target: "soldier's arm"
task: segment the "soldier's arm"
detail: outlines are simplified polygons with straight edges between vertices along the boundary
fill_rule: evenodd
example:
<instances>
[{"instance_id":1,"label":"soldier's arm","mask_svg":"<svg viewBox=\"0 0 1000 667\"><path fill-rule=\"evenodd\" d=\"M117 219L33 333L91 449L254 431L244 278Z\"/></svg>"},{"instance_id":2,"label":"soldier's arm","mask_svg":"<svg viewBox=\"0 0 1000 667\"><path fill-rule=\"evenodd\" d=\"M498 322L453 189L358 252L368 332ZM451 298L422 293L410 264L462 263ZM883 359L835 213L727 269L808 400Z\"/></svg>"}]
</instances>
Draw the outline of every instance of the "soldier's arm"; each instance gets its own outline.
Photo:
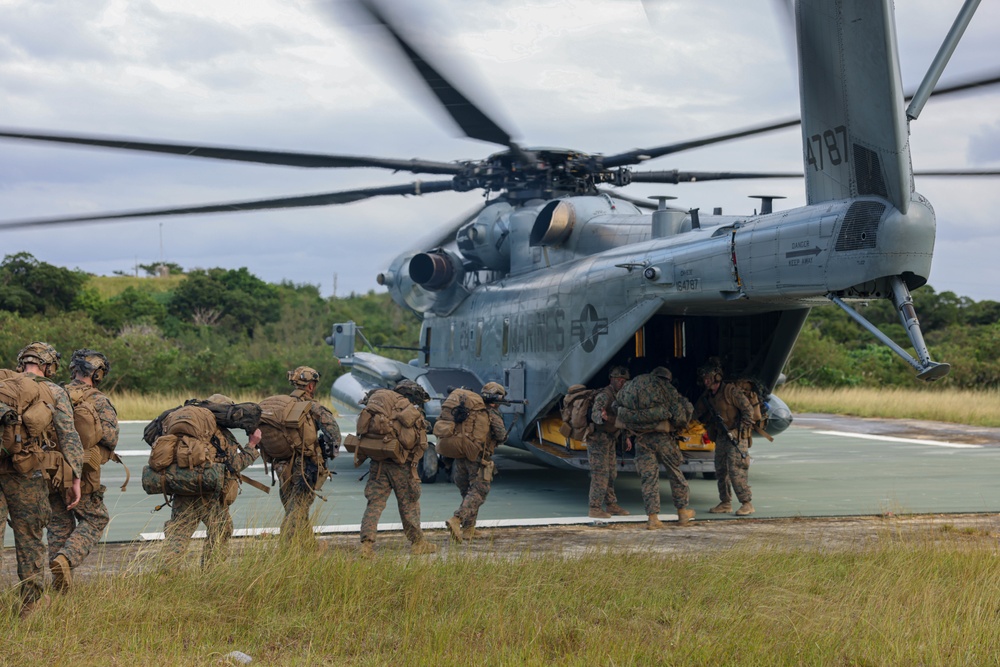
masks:
<instances>
[{"instance_id":1,"label":"soldier's arm","mask_svg":"<svg viewBox=\"0 0 1000 667\"><path fill-rule=\"evenodd\" d=\"M241 447L237 439L228 429L224 429L222 434L226 437L227 443L227 449L230 453L230 464L235 471L240 472L245 469L257 459L259 454L256 449L246 449Z\"/></svg>"},{"instance_id":2,"label":"soldier's arm","mask_svg":"<svg viewBox=\"0 0 1000 667\"><path fill-rule=\"evenodd\" d=\"M75 429L72 404L66 391L54 383L47 382L55 399L56 403L53 413L53 420L60 447L64 458L72 470L75 479L80 479L82 471L83 455L83 448L78 434Z\"/></svg>"},{"instance_id":3,"label":"soldier's arm","mask_svg":"<svg viewBox=\"0 0 1000 667\"><path fill-rule=\"evenodd\" d=\"M318 429L322 431L325 435L329 444L329 449L333 459L337 456L341 444L342 438L340 429L332 412L328 409L317 402L313 401L310 409L310 413L316 424Z\"/></svg>"},{"instance_id":4,"label":"soldier's arm","mask_svg":"<svg viewBox=\"0 0 1000 667\"><path fill-rule=\"evenodd\" d=\"M740 414L740 420L739 429L751 429L753 422L753 410L745 393L736 386L731 384L726 386L726 392L728 400L736 407Z\"/></svg>"},{"instance_id":5,"label":"soldier's arm","mask_svg":"<svg viewBox=\"0 0 1000 667\"><path fill-rule=\"evenodd\" d=\"M592 422L599 425L604 424L604 411L610 406L608 405L610 397L606 391L600 391L594 398L590 417Z\"/></svg>"},{"instance_id":6,"label":"soldier's arm","mask_svg":"<svg viewBox=\"0 0 1000 667\"><path fill-rule=\"evenodd\" d=\"M113 451L117 445L120 433L120 429L116 411L108 398L103 394L100 393L95 395L95 407L98 413L100 420L102 432L102 437L98 444L99 445Z\"/></svg>"},{"instance_id":7,"label":"soldier's arm","mask_svg":"<svg viewBox=\"0 0 1000 667\"><path fill-rule=\"evenodd\" d=\"M500 413L495 409L492 408L487 411L489 415L490 423L490 434L492 438L498 445L506 443L507 435L507 431Z\"/></svg>"}]
</instances>

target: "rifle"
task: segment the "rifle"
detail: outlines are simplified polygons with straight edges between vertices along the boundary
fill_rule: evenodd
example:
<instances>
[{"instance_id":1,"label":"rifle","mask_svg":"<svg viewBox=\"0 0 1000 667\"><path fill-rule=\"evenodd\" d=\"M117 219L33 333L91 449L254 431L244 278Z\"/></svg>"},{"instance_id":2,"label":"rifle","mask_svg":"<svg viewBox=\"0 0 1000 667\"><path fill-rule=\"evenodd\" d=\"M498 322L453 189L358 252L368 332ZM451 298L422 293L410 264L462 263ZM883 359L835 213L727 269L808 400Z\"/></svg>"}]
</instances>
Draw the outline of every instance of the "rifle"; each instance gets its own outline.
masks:
<instances>
[{"instance_id":1,"label":"rifle","mask_svg":"<svg viewBox=\"0 0 1000 667\"><path fill-rule=\"evenodd\" d=\"M706 398L705 403L708 409L710 418L716 425L720 429L720 433L724 434L727 438L730 430L729 428L728 428L715 407L707 397ZM738 443L733 443L737 445L737 451L739 452L742 459L746 459L747 455L738 445Z\"/></svg>"}]
</instances>

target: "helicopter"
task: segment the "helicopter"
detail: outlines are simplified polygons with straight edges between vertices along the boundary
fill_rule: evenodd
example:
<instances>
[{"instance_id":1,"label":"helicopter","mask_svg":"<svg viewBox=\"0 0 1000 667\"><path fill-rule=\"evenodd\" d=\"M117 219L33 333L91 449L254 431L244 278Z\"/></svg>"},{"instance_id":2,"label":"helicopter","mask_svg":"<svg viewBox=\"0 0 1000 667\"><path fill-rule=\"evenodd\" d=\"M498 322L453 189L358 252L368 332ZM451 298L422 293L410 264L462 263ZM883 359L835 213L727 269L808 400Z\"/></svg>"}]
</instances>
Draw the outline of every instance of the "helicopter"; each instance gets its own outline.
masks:
<instances>
[{"instance_id":1,"label":"helicopter","mask_svg":"<svg viewBox=\"0 0 1000 667\"><path fill-rule=\"evenodd\" d=\"M585 451L549 437L556 403L571 383L600 384L614 364L636 368L669 365L684 393L695 393L694 370L708 356L723 355L731 373L756 377L772 392L811 306L832 302L866 323L850 303L888 297L898 306L916 357L883 336L879 338L912 365L921 379L934 380L946 374L949 366L933 361L924 344L908 292L927 282L934 243L935 217L927 201L914 193L891 9L886 3L842 2L832 18L814 1L796 5L807 206L775 212L772 197L762 196L759 214L735 216L672 208L664 195L652 203L624 196L618 189L633 184L790 177L789 173L638 171L634 166L680 151L795 126L793 119L698 139L610 155L522 145L438 71L379 5L360 1L357 6L387 32L466 135L503 148L482 160L446 162L302 154L3 130L0 137L273 164L376 167L448 178L301 197L7 222L9 228L237 210L347 203L378 196L483 190L491 196L484 207L398 256L378 277L397 302L423 316L418 358L408 365L354 349L356 329L352 322L337 325L329 340L351 373L338 379L331 392L343 405L355 404L367 390L408 376L439 397L451 386L477 387L494 380L506 386L511 403L504 408L512 445L522 446L549 463L586 468ZM786 407L772 393L770 430L778 434L791 420ZM936 88L939 96L996 81L993 77ZM852 56L873 43L886 48L862 63ZM943 69L943 61L932 67L930 89ZM955 26L972 16L967 4ZM917 91L915 118L923 105Z\"/></svg>"}]
</instances>

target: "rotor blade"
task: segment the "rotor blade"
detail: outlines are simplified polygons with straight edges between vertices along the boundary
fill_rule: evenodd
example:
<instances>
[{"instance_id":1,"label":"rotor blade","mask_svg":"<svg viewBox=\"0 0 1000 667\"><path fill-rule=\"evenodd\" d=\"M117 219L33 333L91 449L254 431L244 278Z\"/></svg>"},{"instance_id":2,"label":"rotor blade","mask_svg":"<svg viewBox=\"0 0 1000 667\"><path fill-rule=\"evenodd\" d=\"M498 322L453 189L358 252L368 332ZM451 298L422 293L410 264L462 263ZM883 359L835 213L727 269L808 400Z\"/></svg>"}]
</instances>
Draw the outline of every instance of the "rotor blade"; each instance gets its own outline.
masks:
<instances>
[{"instance_id":1,"label":"rotor blade","mask_svg":"<svg viewBox=\"0 0 1000 667\"><path fill-rule=\"evenodd\" d=\"M802 178L804 173L798 172L687 172L675 170L663 171L631 172L631 183L653 183L674 184L704 181L768 179ZM966 170L923 170L914 172L914 176L937 177L990 176L1000 176L1000 170L994 169L968 169Z\"/></svg>"},{"instance_id":2,"label":"rotor blade","mask_svg":"<svg viewBox=\"0 0 1000 667\"><path fill-rule=\"evenodd\" d=\"M710 172L669 170L665 171L631 172L631 182L676 184L689 182L750 179L800 178L804 175L800 172Z\"/></svg>"},{"instance_id":3,"label":"rotor blade","mask_svg":"<svg viewBox=\"0 0 1000 667\"><path fill-rule=\"evenodd\" d=\"M11 229L108 220L117 220L181 215L312 207L350 203L374 197L390 195L418 195L435 192L450 191L454 189L452 180L445 181L417 182L403 185L376 187L319 194L184 207L152 209L90 215L21 220L0 223L0 231Z\"/></svg>"},{"instance_id":4,"label":"rotor blade","mask_svg":"<svg viewBox=\"0 0 1000 667\"><path fill-rule=\"evenodd\" d=\"M354 4L383 28L404 53L411 64L447 112L467 136L474 139L510 147L523 160L530 160L530 156L512 140L511 135L480 109L422 55L402 34L393 23L372 0L354 0Z\"/></svg>"},{"instance_id":5,"label":"rotor blade","mask_svg":"<svg viewBox=\"0 0 1000 667\"><path fill-rule=\"evenodd\" d=\"M802 120L795 118L751 127L730 132L653 148L640 149L604 157L601 162L605 169L640 163L644 161L699 147L770 132L799 125ZM931 96L941 96L976 88L1000 83L1000 73L994 72L967 81L955 83L935 89ZM910 100L914 94L906 93L905 100Z\"/></svg>"},{"instance_id":6,"label":"rotor blade","mask_svg":"<svg viewBox=\"0 0 1000 667\"><path fill-rule=\"evenodd\" d=\"M118 138L33 132L11 128L0 128L0 138L90 146L123 150L169 154L192 157L310 168L373 167L416 173L447 174L456 174L462 169L458 164L419 160L403 160L358 156L336 155L248 149L217 146L207 146L147 141Z\"/></svg>"}]
</instances>

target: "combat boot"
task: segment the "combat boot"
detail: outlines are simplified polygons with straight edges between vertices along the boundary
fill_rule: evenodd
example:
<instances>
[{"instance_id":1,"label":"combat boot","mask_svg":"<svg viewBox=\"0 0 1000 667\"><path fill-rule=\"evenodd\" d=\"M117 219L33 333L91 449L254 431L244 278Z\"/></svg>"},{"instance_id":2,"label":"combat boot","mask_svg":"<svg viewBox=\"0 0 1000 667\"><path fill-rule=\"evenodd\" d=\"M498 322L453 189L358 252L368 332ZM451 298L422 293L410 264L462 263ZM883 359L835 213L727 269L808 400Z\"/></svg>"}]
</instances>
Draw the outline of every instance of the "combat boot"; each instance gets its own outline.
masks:
<instances>
[{"instance_id":1,"label":"combat boot","mask_svg":"<svg viewBox=\"0 0 1000 667\"><path fill-rule=\"evenodd\" d=\"M750 501L742 503L740 507L735 513L736 516L746 516L752 514L755 510Z\"/></svg>"},{"instance_id":2,"label":"combat boot","mask_svg":"<svg viewBox=\"0 0 1000 667\"><path fill-rule=\"evenodd\" d=\"M445 522L454 541L459 543L463 541L463 537L461 521L457 516L453 516Z\"/></svg>"},{"instance_id":3,"label":"combat boot","mask_svg":"<svg viewBox=\"0 0 1000 667\"><path fill-rule=\"evenodd\" d=\"M35 613L43 611L49 607L51 603L51 599L49 595L43 595L39 598L30 602L24 602L21 607L19 614L20 620L25 620Z\"/></svg>"},{"instance_id":4,"label":"combat boot","mask_svg":"<svg viewBox=\"0 0 1000 667\"><path fill-rule=\"evenodd\" d=\"M599 507L590 507L588 516L591 518L600 518L604 519L609 518L612 516L610 513L603 510Z\"/></svg>"},{"instance_id":5,"label":"combat boot","mask_svg":"<svg viewBox=\"0 0 1000 667\"><path fill-rule=\"evenodd\" d=\"M625 516L630 514L630 512L620 506L616 502L607 506L607 512L614 516Z\"/></svg>"},{"instance_id":6,"label":"combat boot","mask_svg":"<svg viewBox=\"0 0 1000 667\"><path fill-rule=\"evenodd\" d=\"M65 555L60 554L50 562L50 567L52 574L52 584L55 589L60 592L66 592L72 587L72 570L69 562Z\"/></svg>"},{"instance_id":7,"label":"combat boot","mask_svg":"<svg viewBox=\"0 0 1000 667\"><path fill-rule=\"evenodd\" d=\"M411 554L416 555L421 555L432 554L437 551L437 547L425 539L421 539L421 540L412 544L411 549Z\"/></svg>"},{"instance_id":8,"label":"combat boot","mask_svg":"<svg viewBox=\"0 0 1000 667\"><path fill-rule=\"evenodd\" d=\"M365 559L372 559L376 557L376 554L372 542L366 541L361 543L360 556Z\"/></svg>"},{"instance_id":9,"label":"combat boot","mask_svg":"<svg viewBox=\"0 0 1000 667\"><path fill-rule=\"evenodd\" d=\"M732 506L731 502L720 502L719 504L709 510L709 513L728 513L732 511Z\"/></svg>"},{"instance_id":10,"label":"combat boot","mask_svg":"<svg viewBox=\"0 0 1000 667\"><path fill-rule=\"evenodd\" d=\"M648 519L647 530L653 530L663 528L664 525L656 513L648 515Z\"/></svg>"},{"instance_id":11,"label":"combat boot","mask_svg":"<svg viewBox=\"0 0 1000 667\"><path fill-rule=\"evenodd\" d=\"M463 539L469 541L473 540L476 536L475 520L473 523L463 528L462 535L463 533Z\"/></svg>"},{"instance_id":12,"label":"combat boot","mask_svg":"<svg viewBox=\"0 0 1000 667\"><path fill-rule=\"evenodd\" d=\"M678 525L683 526L687 525L694 520L695 510L687 508L677 509L678 519Z\"/></svg>"}]
</instances>

